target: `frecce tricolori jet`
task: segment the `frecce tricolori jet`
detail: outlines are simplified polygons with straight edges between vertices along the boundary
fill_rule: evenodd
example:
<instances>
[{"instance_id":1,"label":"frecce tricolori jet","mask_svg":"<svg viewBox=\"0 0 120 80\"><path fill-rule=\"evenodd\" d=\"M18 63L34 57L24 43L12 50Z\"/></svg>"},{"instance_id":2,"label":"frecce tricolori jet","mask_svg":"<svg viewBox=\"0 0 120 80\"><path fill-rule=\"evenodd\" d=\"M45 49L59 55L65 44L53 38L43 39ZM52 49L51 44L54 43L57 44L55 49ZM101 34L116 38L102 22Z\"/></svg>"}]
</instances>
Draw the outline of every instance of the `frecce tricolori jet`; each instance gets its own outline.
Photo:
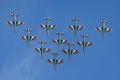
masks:
<instances>
[{"instance_id":1,"label":"frecce tricolori jet","mask_svg":"<svg viewBox=\"0 0 120 80\"><path fill-rule=\"evenodd\" d=\"M60 60L56 59L57 55L60 55L56 52L55 52L51 54L55 57L52 59L48 59L48 62L54 65L54 69L56 72L56 65L59 64L63 63L63 60Z\"/></svg>"},{"instance_id":2,"label":"frecce tricolori jet","mask_svg":"<svg viewBox=\"0 0 120 80\"><path fill-rule=\"evenodd\" d=\"M44 25L40 25L41 28L46 30L47 37L49 34L49 30L51 30L55 28L57 26L55 25L50 25L49 23L51 20L51 18L46 18L48 17L44 18L44 19L46 22L46 24Z\"/></svg>"},{"instance_id":3,"label":"frecce tricolori jet","mask_svg":"<svg viewBox=\"0 0 120 80\"><path fill-rule=\"evenodd\" d=\"M36 36L31 36L30 34L31 32L33 30L28 28L24 30L27 32L27 36L21 36L20 38L27 41L28 47L30 47L30 41L34 40L38 37Z\"/></svg>"},{"instance_id":4,"label":"frecce tricolori jet","mask_svg":"<svg viewBox=\"0 0 120 80\"><path fill-rule=\"evenodd\" d=\"M41 53L41 58L43 61L43 57L44 53L50 52L50 49L48 48L44 48L44 45L47 43L43 41L38 42L42 45L41 46L40 48L35 48L35 52L36 51L40 53Z\"/></svg>"},{"instance_id":5,"label":"frecce tricolori jet","mask_svg":"<svg viewBox=\"0 0 120 80\"><path fill-rule=\"evenodd\" d=\"M22 21L17 21L17 16L18 18L19 14L11 14L12 18L13 16L13 21L7 21L6 23L9 25L14 27L14 32L16 32L16 27L24 24L24 22Z\"/></svg>"},{"instance_id":6,"label":"frecce tricolori jet","mask_svg":"<svg viewBox=\"0 0 120 80\"><path fill-rule=\"evenodd\" d=\"M105 33L108 32L112 31L112 28L107 28L106 25L108 22L107 20L101 20L100 22L102 25L102 27L97 27L95 28L96 30L101 32L102 34L103 40L105 37Z\"/></svg>"},{"instance_id":7,"label":"frecce tricolori jet","mask_svg":"<svg viewBox=\"0 0 120 80\"><path fill-rule=\"evenodd\" d=\"M64 34L63 33L57 32L56 35L58 35L58 39L53 39L53 42L57 44L58 44L58 49L61 50L61 45L67 43L67 40L60 39L62 38L60 37Z\"/></svg>"},{"instance_id":8,"label":"frecce tricolori jet","mask_svg":"<svg viewBox=\"0 0 120 80\"><path fill-rule=\"evenodd\" d=\"M68 58L70 62L71 60L71 55L79 53L78 52L78 50L74 50L70 48L75 44L69 42L68 44L67 42L67 44L69 48L67 49L65 49L61 50L66 54L68 54Z\"/></svg>"},{"instance_id":9,"label":"frecce tricolori jet","mask_svg":"<svg viewBox=\"0 0 120 80\"><path fill-rule=\"evenodd\" d=\"M68 25L67 27L72 30L74 30L75 36L76 38L77 34L77 31L80 30L84 29L86 27L84 26L79 26L78 23L79 19L77 18L73 18L72 20L74 23L74 25Z\"/></svg>"},{"instance_id":10,"label":"frecce tricolori jet","mask_svg":"<svg viewBox=\"0 0 120 80\"><path fill-rule=\"evenodd\" d=\"M84 34L80 36L83 38L83 41L78 41L77 44L83 47L83 51L85 55L86 49L87 46L92 46L92 42L88 42L87 43L86 38L89 36Z\"/></svg>"}]
</instances>

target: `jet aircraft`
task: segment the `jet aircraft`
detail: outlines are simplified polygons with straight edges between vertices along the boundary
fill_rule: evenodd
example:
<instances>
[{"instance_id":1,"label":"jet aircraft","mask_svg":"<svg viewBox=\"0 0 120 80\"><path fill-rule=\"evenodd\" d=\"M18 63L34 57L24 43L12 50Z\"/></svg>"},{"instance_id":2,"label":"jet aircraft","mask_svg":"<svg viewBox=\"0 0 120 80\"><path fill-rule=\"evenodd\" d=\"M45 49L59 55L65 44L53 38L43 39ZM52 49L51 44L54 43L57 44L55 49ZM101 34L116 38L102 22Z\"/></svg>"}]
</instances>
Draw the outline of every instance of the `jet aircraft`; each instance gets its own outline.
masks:
<instances>
[{"instance_id":1,"label":"jet aircraft","mask_svg":"<svg viewBox=\"0 0 120 80\"><path fill-rule=\"evenodd\" d=\"M40 48L35 48L35 52L36 51L40 53L41 53L41 58L43 61L43 57L44 53L50 52L50 49L48 48L44 48L44 45L47 43L43 41L38 42L42 45L41 46Z\"/></svg>"},{"instance_id":2,"label":"jet aircraft","mask_svg":"<svg viewBox=\"0 0 120 80\"><path fill-rule=\"evenodd\" d=\"M79 26L78 23L79 19L77 18L73 18L72 20L74 23L74 25L68 25L67 27L72 30L74 30L75 38L77 35L78 30L82 30L86 27L84 26Z\"/></svg>"},{"instance_id":3,"label":"jet aircraft","mask_svg":"<svg viewBox=\"0 0 120 80\"><path fill-rule=\"evenodd\" d=\"M56 35L58 35L58 39L52 39L54 43L58 44L58 49L61 50L61 45L67 43L67 40L60 39L62 38L60 37L64 34L63 33L57 32Z\"/></svg>"},{"instance_id":4,"label":"jet aircraft","mask_svg":"<svg viewBox=\"0 0 120 80\"><path fill-rule=\"evenodd\" d=\"M83 41L78 41L77 44L83 47L83 49L84 55L86 51L86 47L88 46L92 46L93 43L91 42L87 42L86 39L88 36L89 35L82 34L81 36L83 39Z\"/></svg>"},{"instance_id":5,"label":"jet aircraft","mask_svg":"<svg viewBox=\"0 0 120 80\"><path fill-rule=\"evenodd\" d=\"M24 22L22 21L17 21L17 16L18 18L19 14L11 14L12 18L13 16L13 21L7 21L6 23L9 25L14 27L14 32L16 32L16 27L24 24Z\"/></svg>"},{"instance_id":6,"label":"jet aircraft","mask_svg":"<svg viewBox=\"0 0 120 80\"><path fill-rule=\"evenodd\" d=\"M60 55L56 52L55 52L51 54L55 57L52 59L48 59L48 62L54 65L54 69L56 72L56 65L59 64L63 63L63 60L56 59L57 55Z\"/></svg>"},{"instance_id":7,"label":"jet aircraft","mask_svg":"<svg viewBox=\"0 0 120 80\"><path fill-rule=\"evenodd\" d=\"M69 42L68 44L67 42L67 44L69 48L67 49L63 49L62 51L66 54L68 54L68 58L70 62L71 60L71 55L78 53L78 50L74 50L70 48L75 44Z\"/></svg>"},{"instance_id":8,"label":"jet aircraft","mask_svg":"<svg viewBox=\"0 0 120 80\"><path fill-rule=\"evenodd\" d=\"M103 40L105 37L105 33L108 32L112 31L112 28L107 28L106 25L108 22L107 20L101 20L100 22L102 25L102 27L96 27L95 29L100 32L102 33Z\"/></svg>"},{"instance_id":9,"label":"jet aircraft","mask_svg":"<svg viewBox=\"0 0 120 80\"><path fill-rule=\"evenodd\" d=\"M48 19L47 17L43 19L47 22L46 23L45 25L40 25L41 28L46 30L47 37L49 34L49 30L51 30L55 28L57 26L55 25L50 25L49 22L53 19L49 18Z\"/></svg>"},{"instance_id":10,"label":"jet aircraft","mask_svg":"<svg viewBox=\"0 0 120 80\"><path fill-rule=\"evenodd\" d=\"M27 29L24 30L27 32L27 36L21 36L20 38L27 41L28 47L29 49L30 45L30 41L34 40L38 37L36 36L31 36L30 34L32 30L32 29L27 28Z\"/></svg>"}]
</instances>

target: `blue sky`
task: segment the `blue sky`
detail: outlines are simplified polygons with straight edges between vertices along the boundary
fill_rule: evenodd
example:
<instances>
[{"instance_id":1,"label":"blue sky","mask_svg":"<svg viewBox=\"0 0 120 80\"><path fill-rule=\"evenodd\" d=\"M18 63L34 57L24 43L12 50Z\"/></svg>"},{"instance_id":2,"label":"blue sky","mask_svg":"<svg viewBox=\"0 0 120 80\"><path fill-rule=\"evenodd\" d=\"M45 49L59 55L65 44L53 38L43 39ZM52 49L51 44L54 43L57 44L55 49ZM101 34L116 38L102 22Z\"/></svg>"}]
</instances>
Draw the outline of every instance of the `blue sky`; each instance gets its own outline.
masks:
<instances>
[{"instance_id":1,"label":"blue sky","mask_svg":"<svg viewBox=\"0 0 120 80\"><path fill-rule=\"evenodd\" d=\"M10 0L1 0L0 3L0 37L1 35L0 44L0 80L74 80L72 79L79 80L120 80L119 73L120 75L120 63L119 65L120 60L119 55L120 57L120 41L119 43L120 39L119 35L120 33L120 27L119 29L120 23L120 9L119 11L120 4L119 6L120 1L118 0L89 0L91 1L85 0L58 0L60 1L54 0ZM75 49L79 50L79 54L74 55L72 56L72 60L70 63L68 60L68 56L62 53L57 49L57 45L52 42L52 39L57 39L56 32L63 32L64 34L61 38L68 40L73 43L76 44L76 42L82 40L80 36L83 32L84 33L89 35L87 41L91 41L93 42L93 46L87 48L86 55L83 54L82 47L75 45L74 44L73 49ZM57 52L60 54L57 59L63 59L65 63L58 65L57 64L57 69L56 73L53 69L53 65L49 64L46 60L53 57L50 53L44 55L45 58L42 62L41 57L42 56L33 50L35 47L39 47L41 46L37 43L42 40L48 41L45 47L51 48L52 52ZM13 13L19 13L20 15L17 19L17 20L24 21L25 24L21 26L17 27L17 33L13 33L13 27L8 26L5 22L5 21L12 20L12 17L9 15ZM74 37L73 31L69 30L66 26L68 25L72 25L73 23L71 19L73 18L80 18L79 25L83 25L87 27L83 30L78 32L77 38ZM114 30L111 32L106 34L105 40L102 39L102 37L101 33L94 30L95 27L101 26L100 24L100 20L108 20L109 22L106 27L110 27ZM44 20L43 19L44 17L48 17L52 18L52 20L50 24L54 24L57 26L55 30L50 31L50 35L48 38L45 33L45 32L46 31L39 28L40 23L41 24L45 24ZM26 35L24 29L29 28L33 29L31 35L35 35L38 36L38 39L34 41L31 41L30 48L27 47L27 43L19 38L22 35ZM62 48L66 48L67 50L67 45L62 45Z\"/></svg>"}]
</instances>

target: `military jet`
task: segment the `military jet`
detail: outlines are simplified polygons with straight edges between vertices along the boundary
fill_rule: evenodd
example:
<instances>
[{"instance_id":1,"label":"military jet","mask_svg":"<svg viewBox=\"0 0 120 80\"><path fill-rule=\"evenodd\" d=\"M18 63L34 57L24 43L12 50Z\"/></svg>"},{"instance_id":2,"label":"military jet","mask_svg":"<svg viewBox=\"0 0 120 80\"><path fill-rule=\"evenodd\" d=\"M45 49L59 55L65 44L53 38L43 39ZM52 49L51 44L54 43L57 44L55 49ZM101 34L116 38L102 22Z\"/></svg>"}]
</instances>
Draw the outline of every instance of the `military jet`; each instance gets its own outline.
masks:
<instances>
[{"instance_id":1,"label":"military jet","mask_svg":"<svg viewBox=\"0 0 120 80\"><path fill-rule=\"evenodd\" d=\"M85 55L86 49L87 46L92 46L92 42L87 42L86 39L88 36L89 35L82 34L81 36L83 39L83 41L78 41L77 43L78 45L83 46L83 51Z\"/></svg>"},{"instance_id":2,"label":"military jet","mask_svg":"<svg viewBox=\"0 0 120 80\"><path fill-rule=\"evenodd\" d=\"M43 41L38 42L42 45L41 46L40 48L35 48L34 50L40 53L41 53L41 58L43 61L43 57L44 53L50 52L50 49L48 48L44 48L44 45L47 43Z\"/></svg>"},{"instance_id":3,"label":"military jet","mask_svg":"<svg viewBox=\"0 0 120 80\"><path fill-rule=\"evenodd\" d=\"M27 41L28 47L29 49L30 45L30 41L34 40L38 37L36 36L31 36L30 34L32 30L32 29L27 28L27 29L24 30L27 32L27 36L21 36L20 38Z\"/></svg>"},{"instance_id":4,"label":"military jet","mask_svg":"<svg viewBox=\"0 0 120 80\"><path fill-rule=\"evenodd\" d=\"M22 21L17 21L17 16L18 18L19 14L11 14L12 18L13 16L13 21L7 21L6 23L9 25L14 27L14 32L16 32L16 27L24 24L24 22Z\"/></svg>"},{"instance_id":5,"label":"military jet","mask_svg":"<svg viewBox=\"0 0 120 80\"><path fill-rule=\"evenodd\" d=\"M46 18L48 17L44 18L44 19L46 22L46 24L44 25L40 25L41 28L46 30L46 33L48 37L49 35L49 30L51 30L55 28L57 26L55 25L50 25L49 23L51 20L51 18Z\"/></svg>"},{"instance_id":6,"label":"military jet","mask_svg":"<svg viewBox=\"0 0 120 80\"><path fill-rule=\"evenodd\" d=\"M59 64L63 63L63 60L60 60L56 59L56 58L58 54L59 53L55 52L51 54L55 57L52 59L48 59L48 62L54 65L54 69L56 72L56 65Z\"/></svg>"},{"instance_id":7,"label":"military jet","mask_svg":"<svg viewBox=\"0 0 120 80\"><path fill-rule=\"evenodd\" d=\"M61 50L66 54L68 54L68 58L70 62L71 60L71 55L79 53L78 52L78 50L74 50L70 48L75 44L69 42L68 44L67 42L67 44L69 48L67 49L65 49Z\"/></svg>"},{"instance_id":8,"label":"military jet","mask_svg":"<svg viewBox=\"0 0 120 80\"><path fill-rule=\"evenodd\" d=\"M64 34L63 33L57 32L56 35L58 35L58 39L52 39L54 43L58 44L58 49L61 50L61 45L67 43L67 40L60 39L62 38L60 37Z\"/></svg>"},{"instance_id":9,"label":"military jet","mask_svg":"<svg viewBox=\"0 0 120 80\"><path fill-rule=\"evenodd\" d=\"M74 25L68 25L67 27L72 30L74 30L75 36L76 38L78 30L82 30L86 27L84 26L79 26L78 23L79 19L77 18L73 18L72 20L74 23Z\"/></svg>"},{"instance_id":10,"label":"military jet","mask_svg":"<svg viewBox=\"0 0 120 80\"><path fill-rule=\"evenodd\" d=\"M102 33L103 40L105 37L105 33L108 32L112 31L112 28L106 28L106 24L109 22L106 20L101 20L100 22L102 25L102 27L96 27L95 29L100 32Z\"/></svg>"}]
</instances>

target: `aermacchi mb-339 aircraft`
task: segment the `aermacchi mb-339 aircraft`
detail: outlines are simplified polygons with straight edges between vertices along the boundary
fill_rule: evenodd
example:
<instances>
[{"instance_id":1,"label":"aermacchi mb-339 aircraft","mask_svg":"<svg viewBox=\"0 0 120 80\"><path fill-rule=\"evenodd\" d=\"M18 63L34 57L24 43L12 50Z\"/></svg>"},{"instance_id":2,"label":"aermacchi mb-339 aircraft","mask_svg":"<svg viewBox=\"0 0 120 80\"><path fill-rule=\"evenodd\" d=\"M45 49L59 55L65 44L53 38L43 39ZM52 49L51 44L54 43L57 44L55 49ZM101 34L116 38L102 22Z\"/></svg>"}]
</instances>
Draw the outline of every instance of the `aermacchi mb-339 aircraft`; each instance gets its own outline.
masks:
<instances>
[{"instance_id":1,"label":"aermacchi mb-339 aircraft","mask_svg":"<svg viewBox=\"0 0 120 80\"><path fill-rule=\"evenodd\" d=\"M9 25L14 27L14 32L16 32L16 27L24 24L24 22L22 21L17 21L17 16L18 18L19 14L11 14L12 18L13 16L13 21L7 21L6 23Z\"/></svg>"},{"instance_id":2,"label":"aermacchi mb-339 aircraft","mask_svg":"<svg viewBox=\"0 0 120 80\"><path fill-rule=\"evenodd\" d=\"M69 42L68 44L67 42L67 44L69 48L67 49L65 49L61 50L66 54L68 54L68 58L70 62L71 60L71 55L79 53L78 52L78 50L74 50L70 48L75 44Z\"/></svg>"},{"instance_id":3,"label":"aermacchi mb-339 aircraft","mask_svg":"<svg viewBox=\"0 0 120 80\"><path fill-rule=\"evenodd\" d=\"M60 37L64 34L63 33L57 32L56 35L58 35L58 39L52 39L54 43L58 44L58 49L61 50L61 45L67 43L67 40L60 39L62 38Z\"/></svg>"},{"instance_id":4,"label":"aermacchi mb-339 aircraft","mask_svg":"<svg viewBox=\"0 0 120 80\"><path fill-rule=\"evenodd\" d=\"M36 36L31 36L30 34L31 32L33 30L28 28L24 30L27 32L27 36L21 36L20 38L27 41L28 47L30 47L30 41L34 40L38 37Z\"/></svg>"},{"instance_id":5,"label":"aermacchi mb-339 aircraft","mask_svg":"<svg viewBox=\"0 0 120 80\"><path fill-rule=\"evenodd\" d=\"M85 55L86 49L87 46L92 46L92 42L88 42L87 43L86 38L89 36L84 34L80 36L83 38L83 41L78 41L77 44L83 47L83 51Z\"/></svg>"},{"instance_id":6,"label":"aermacchi mb-339 aircraft","mask_svg":"<svg viewBox=\"0 0 120 80\"><path fill-rule=\"evenodd\" d=\"M68 25L67 27L72 30L74 30L75 36L76 38L78 30L81 30L85 28L85 26L79 26L78 23L79 19L77 18L73 18L72 20L74 23L74 25Z\"/></svg>"},{"instance_id":7,"label":"aermacchi mb-339 aircraft","mask_svg":"<svg viewBox=\"0 0 120 80\"><path fill-rule=\"evenodd\" d=\"M46 24L44 25L40 25L41 28L46 30L47 37L49 34L49 30L51 30L55 28L57 26L55 25L50 25L49 23L51 20L51 18L46 18L48 17L44 18L44 19L46 22Z\"/></svg>"},{"instance_id":8,"label":"aermacchi mb-339 aircraft","mask_svg":"<svg viewBox=\"0 0 120 80\"><path fill-rule=\"evenodd\" d=\"M107 28L106 25L108 22L107 20L101 20L100 22L102 25L102 27L97 27L95 28L96 30L101 32L102 34L103 40L105 37L105 33L108 32L112 31L112 28Z\"/></svg>"},{"instance_id":9,"label":"aermacchi mb-339 aircraft","mask_svg":"<svg viewBox=\"0 0 120 80\"><path fill-rule=\"evenodd\" d=\"M35 52L36 51L40 53L41 53L41 58L43 61L43 57L44 53L50 52L50 49L48 48L44 48L44 45L47 43L43 41L38 42L42 45L41 46L40 48L35 48Z\"/></svg>"},{"instance_id":10,"label":"aermacchi mb-339 aircraft","mask_svg":"<svg viewBox=\"0 0 120 80\"><path fill-rule=\"evenodd\" d=\"M48 59L48 62L54 65L54 69L56 72L56 65L59 64L63 63L63 60L60 60L56 59L57 55L60 55L56 52L55 52L51 54L55 57L52 59Z\"/></svg>"}]
</instances>

